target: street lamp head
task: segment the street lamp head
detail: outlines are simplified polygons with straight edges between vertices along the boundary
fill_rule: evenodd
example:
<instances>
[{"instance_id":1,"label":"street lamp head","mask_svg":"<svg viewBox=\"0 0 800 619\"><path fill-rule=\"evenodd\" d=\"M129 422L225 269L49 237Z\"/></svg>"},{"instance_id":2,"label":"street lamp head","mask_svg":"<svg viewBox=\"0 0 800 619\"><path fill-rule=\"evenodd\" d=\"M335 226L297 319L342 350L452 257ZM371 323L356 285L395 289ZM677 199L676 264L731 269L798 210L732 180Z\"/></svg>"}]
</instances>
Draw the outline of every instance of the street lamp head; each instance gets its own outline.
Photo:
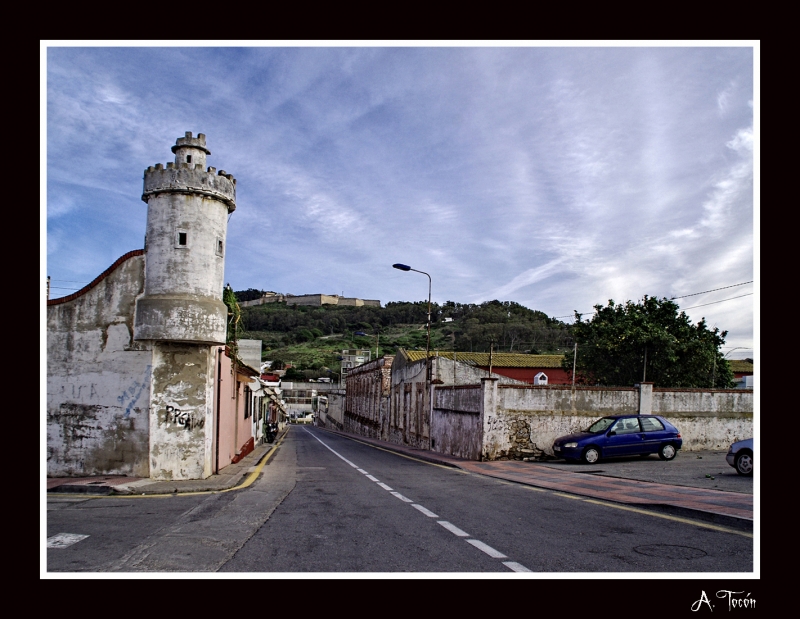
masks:
<instances>
[{"instance_id":1,"label":"street lamp head","mask_svg":"<svg viewBox=\"0 0 800 619\"><path fill-rule=\"evenodd\" d=\"M397 263L392 265L394 267L393 268L404 271L410 271L411 267L407 265Z\"/></svg>"}]
</instances>

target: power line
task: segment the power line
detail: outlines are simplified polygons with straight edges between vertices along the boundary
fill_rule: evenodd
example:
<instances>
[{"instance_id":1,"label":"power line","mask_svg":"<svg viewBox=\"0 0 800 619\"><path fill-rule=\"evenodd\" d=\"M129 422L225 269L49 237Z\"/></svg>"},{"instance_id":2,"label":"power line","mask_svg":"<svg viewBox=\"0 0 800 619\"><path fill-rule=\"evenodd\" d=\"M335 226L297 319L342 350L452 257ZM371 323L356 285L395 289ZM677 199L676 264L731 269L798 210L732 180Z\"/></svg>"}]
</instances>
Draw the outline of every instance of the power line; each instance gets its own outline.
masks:
<instances>
[{"instance_id":1,"label":"power line","mask_svg":"<svg viewBox=\"0 0 800 619\"><path fill-rule=\"evenodd\" d=\"M58 280L52 279L49 281L54 282L67 283L80 284L84 285L90 283L88 282L84 282L68 280Z\"/></svg>"},{"instance_id":2,"label":"power line","mask_svg":"<svg viewBox=\"0 0 800 619\"><path fill-rule=\"evenodd\" d=\"M753 280L741 283L720 288L710 290L686 295L673 297L668 300L671 300L686 298L691 296L695 296L724 289L735 287L751 283L753 283Z\"/></svg>"},{"instance_id":3,"label":"power line","mask_svg":"<svg viewBox=\"0 0 800 619\"><path fill-rule=\"evenodd\" d=\"M681 299L721 290L748 284L753 283L754 279L750 281L701 292L678 296L670 298L669 300ZM734 297L732 298L710 303L704 305L709 305L742 297ZM553 316L554 319L561 318L566 318L573 317L573 315L565 315L563 316ZM702 307L703 305L699 305L681 309L691 309L697 307ZM740 296L748 296L754 294L752 293ZM597 313L595 311L591 313Z\"/></svg>"},{"instance_id":4,"label":"power line","mask_svg":"<svg viewBox=\"0 0 800 619\"><path fill-rule=\"evenodd\" d=\"M748 296L750 296L754 293L747 293L747 294L718 301L699 305L686 308L680 308L683 310L701 307L718 303Z\"/></svg>"}]
</instances>

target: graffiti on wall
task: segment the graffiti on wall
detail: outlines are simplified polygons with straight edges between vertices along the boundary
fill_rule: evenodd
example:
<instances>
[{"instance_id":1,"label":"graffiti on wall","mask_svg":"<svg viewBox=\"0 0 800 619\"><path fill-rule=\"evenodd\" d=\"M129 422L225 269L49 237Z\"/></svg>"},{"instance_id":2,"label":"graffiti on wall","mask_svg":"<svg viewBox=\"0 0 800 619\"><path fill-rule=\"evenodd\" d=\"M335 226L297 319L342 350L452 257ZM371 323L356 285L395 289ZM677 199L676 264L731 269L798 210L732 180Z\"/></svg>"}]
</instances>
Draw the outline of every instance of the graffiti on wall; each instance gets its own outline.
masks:
<instances>
[{"instance_id":1,"label":"graffiti on wall","mask_svg":"<svg viewBox=\"0 0 800 619\"><path fill-rule=\"evenodd\" d=\"M204 427L205 420L205 416L193 415L191 412L183 411L174 407L167 405L164 411L163 416L165 424L175 424L188 430Z\"/></svg>"},{"instance_id":2,"label":"graffiti on wall","mask_svg":"<svg viewBox=\"0 0 800 619\"><path fill-rule=\"evenodd\" d=\"M489 431L501 430L501 431L506 429L506 420L496 416L492 416L487 419L487 426Z\"/></svg>"},{"instance_id":3,"label":"graffiti on wall","mask_svg":"<svg viewBox=\"0 0 800 619\"><path fill-rule=\"evenodd\" d=\"M128 389L127 389L117 398L121 406L125 406L124 417L129 417L131 412L143 391L149 385L146 378L143 378L141 382L135 380ZM145 372L145 377L150 376L149 375L151 366L147 365Z\"/></svg>"}]
</instances>

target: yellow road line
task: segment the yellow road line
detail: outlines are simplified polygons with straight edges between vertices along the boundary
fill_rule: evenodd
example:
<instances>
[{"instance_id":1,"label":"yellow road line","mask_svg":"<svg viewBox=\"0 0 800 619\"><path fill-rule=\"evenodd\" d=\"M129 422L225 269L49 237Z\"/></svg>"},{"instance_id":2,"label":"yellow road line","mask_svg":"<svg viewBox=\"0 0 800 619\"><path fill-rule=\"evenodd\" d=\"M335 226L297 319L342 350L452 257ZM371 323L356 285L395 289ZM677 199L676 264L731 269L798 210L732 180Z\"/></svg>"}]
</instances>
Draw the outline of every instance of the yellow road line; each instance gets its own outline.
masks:
<instances>
[{"instance_id":1,"label":"yellow road line","mask_svg":"<svg viewBox=\"0 0 800 619\"><path fill-rule=\"evenodd\" d=\"M691 519L678 517L638 508L625 506L624 505L591 499L582 499L586 502L613 508L661 518L685 524L689 524L706 528L734 534L752 538L753 534L744 531Z\"/></svg>"}]
</instances>

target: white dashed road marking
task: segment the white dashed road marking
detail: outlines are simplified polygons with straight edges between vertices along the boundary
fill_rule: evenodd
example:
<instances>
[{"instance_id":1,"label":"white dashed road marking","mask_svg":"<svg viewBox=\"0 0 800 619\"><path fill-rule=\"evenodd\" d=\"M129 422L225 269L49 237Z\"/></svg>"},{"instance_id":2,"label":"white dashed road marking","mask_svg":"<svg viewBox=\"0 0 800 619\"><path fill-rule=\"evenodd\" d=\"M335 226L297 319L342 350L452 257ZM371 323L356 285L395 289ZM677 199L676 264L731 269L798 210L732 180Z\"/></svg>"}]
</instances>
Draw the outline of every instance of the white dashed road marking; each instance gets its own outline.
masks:
<instances>
[{"instance_id":1,"label":"white dashed road marking","mask_svg":"<svg viewBox=\"0 0 800 619\"><path fill-rule=\"evenodd\" d=\"M493 558L508 558L507 556L498 551L484 543L476 539L467 539L466 541L470 544L482 551Z\"/></svg>"},{"instance_id":2,"label":"white dashed road marking","mask_svg":"<svg viewBox=\"0 0 800 619\"><path fill-rule=\"evenodd\" d=\"M418 504L412 504L412 508L413 507L418 510L425 515L432 518L438 518L438 515L434 513L422 506Z\"/></svg>"},{"instance_id":3,"label":"white dashed road marking","mask_svg":"<svg viewBox=\"0 0 800 619\"><path fill-rule=\"evenodd\" d=\"M524 566L516 562L510 561L506 561L502 563L507 567L513 571L518 572L530 572L533 570L530 570Z\"/></svg>"},{"instance_id":4,"label":"white dashed road marking","mask_svg":"<svg viewBox=\"0 0 800 619\"><path fill-rule=\"evenodd\" d=\"M60 533L47 538L47 548L65 548L74 544L88 537L88 535L80 534Z\"/></svg>"},{"instance_id":5,"label":"white dashed road marking","mask_svg":"<svg viewBox=\"0 0 800 619\"><path fill-rule=\"evenodd\" d=\"M438 521L438 525L439 524L456 535L460 537L469 537L469 534L465 532L449 522L445 521Z\"/></svg>"},{"instance_id":6,"label":"white dashed road marking","mask_svg":"<svg viewBox=\"0 0 800 619\"><path fill-rule=\"evenodd\" d=\"M439 516L396 491L347 459L327 445L307 429L302 428L314 438L338 457L384 489L388 491L393 495L404 502L411 503L413 507L425 515L432 518L438 518ZM466 542L493 558L504 559L508 557L490 546L479 540L470 537L470 535L449 522L439 519L438 523L458 537L467 538ZM88 536L71 534L60 534L48 539L48 547L65 547ZM528 568L516 562L504 560L503 565L514 572L532 572ZM77 538L67 542L50 541L63 536ZM571 498L578 498L568 495L562 495Z\"/></svg>"}]
</instances>

